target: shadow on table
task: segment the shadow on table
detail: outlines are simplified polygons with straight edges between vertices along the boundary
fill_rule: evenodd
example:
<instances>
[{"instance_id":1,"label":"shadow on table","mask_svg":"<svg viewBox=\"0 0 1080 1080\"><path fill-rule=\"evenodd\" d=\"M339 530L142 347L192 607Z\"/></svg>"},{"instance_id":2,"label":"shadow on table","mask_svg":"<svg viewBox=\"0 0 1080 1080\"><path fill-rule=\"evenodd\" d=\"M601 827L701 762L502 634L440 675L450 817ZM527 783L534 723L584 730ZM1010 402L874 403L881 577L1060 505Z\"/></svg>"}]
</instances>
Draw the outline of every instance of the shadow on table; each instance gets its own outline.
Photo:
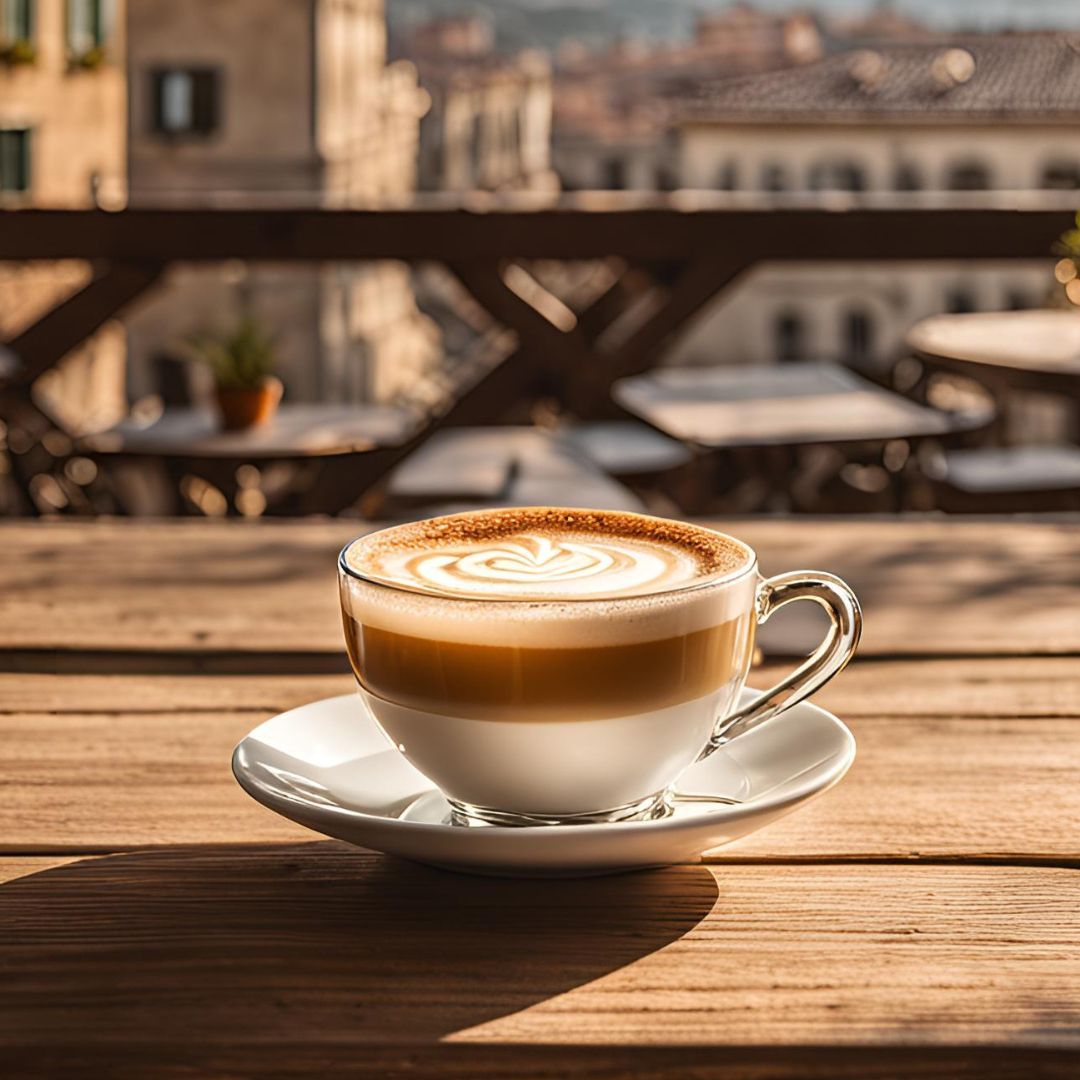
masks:
<instances>
[{"instance_id":1,"label":"shadow on table","mask_svg":"<svg viewBox=\"0 0 1080 1080\"><path fill-rule=\"evenodd\" d=\"M170 1046L193 1050L251 1045L429 1044L462 1030L525 1009L632 963L679 939L705 918L718 898L714 878L704 867L683 867L583 880L508 880L454 875L327 842L284 845L222 845L168 848L79 861L17 879L0 887L0 925L18 929L0 945L0 1045L58 1051L122 1046L124 1057Z\"/></svg>"}]
</instances>

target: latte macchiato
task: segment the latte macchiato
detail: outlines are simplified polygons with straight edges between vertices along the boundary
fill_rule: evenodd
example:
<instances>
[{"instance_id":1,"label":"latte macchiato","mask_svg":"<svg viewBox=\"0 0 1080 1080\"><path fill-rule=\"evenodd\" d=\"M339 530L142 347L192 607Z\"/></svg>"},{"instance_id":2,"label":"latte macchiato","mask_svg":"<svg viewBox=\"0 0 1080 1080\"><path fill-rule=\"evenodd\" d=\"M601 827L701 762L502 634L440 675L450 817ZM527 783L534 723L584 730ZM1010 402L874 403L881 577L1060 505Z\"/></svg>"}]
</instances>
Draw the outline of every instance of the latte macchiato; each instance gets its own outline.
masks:
<instances>
[{"instance_id":1,"label":"latte macchiato","mask_svg":"<svg viewBox=\"0 0 1080 1080\"><path fill-rule=\"evenodd\" d=\"M403 754L436 783L463 816L499 821L618 819L655 804L676 777L698 756L745 683L753 647L759 579L753 550L731 537L683 523L620 512L525 508L468 513L398 526L360 538L342 552L339 565L346 646L362 695L382 729Z\"/></svg>"},{"instance_id":2,"label":"latte macchiato","mask_svg":"<svg viewBox=\"0 0 1080 1080\"><path fill-rule=\"evenodd\" d=\"M664 707L714 692L748 664L753 634L752 619L713 595L686 588L750 566L749 554L724 537L687 526L621 513L571 513L542 509L478 513L402 526L356 542L345 553L346 564L374 586L348 591L344 632L360 684L379 697L436 713L509 721L593 719ZM379 589L378 584L400 587L408 592Z\"/></svg>"}]
</instances>

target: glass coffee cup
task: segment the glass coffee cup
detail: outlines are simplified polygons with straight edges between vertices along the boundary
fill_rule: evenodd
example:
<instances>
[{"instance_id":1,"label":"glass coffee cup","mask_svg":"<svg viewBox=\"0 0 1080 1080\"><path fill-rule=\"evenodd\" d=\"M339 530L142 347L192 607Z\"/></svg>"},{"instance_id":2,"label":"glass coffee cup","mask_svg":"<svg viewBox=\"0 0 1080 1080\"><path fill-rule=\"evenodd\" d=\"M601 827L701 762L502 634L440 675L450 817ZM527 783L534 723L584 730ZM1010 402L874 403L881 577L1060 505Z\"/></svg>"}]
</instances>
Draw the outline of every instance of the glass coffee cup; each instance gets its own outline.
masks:
<instances>
[{"instance_id":1,"label":"glass coffee cup","mask_svg":"<svg viewBox=\"0 0 1080 1080\"><path fill-rule=\"evenodd\" d=\"M476 512L398 526L355 539L339 556L339 583L346 642L361 696L383 732L406 758L444 792L457 821L465 824L554 825L652 819L669 811L672 787L687 767L816 691L845 666L855 651L861 630L860 605L847 584L829 574L803 570L763 579L753 550L741 540L701 527L628 513L540 507ZM831 621L824 642L799 668L746 706L736 707L752 660L756 626L795 600L809 600L825 608Z\"/></svg>"}]
</instances>

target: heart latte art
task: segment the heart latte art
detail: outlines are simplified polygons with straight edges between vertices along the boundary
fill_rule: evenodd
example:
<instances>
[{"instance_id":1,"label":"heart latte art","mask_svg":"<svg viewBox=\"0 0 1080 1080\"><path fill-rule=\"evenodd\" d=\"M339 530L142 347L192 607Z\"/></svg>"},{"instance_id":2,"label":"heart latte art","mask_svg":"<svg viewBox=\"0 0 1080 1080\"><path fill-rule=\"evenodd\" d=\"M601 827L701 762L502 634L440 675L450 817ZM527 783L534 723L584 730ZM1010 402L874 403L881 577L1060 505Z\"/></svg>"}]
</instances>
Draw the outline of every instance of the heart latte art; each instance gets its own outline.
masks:
<instances>
[{"instance_id":1,"label":"heart latte art","mask_svg":"<svg viewBox=\"0 0 1080 1080\"><path fill-rule=\"evenodd\" d=\"M445 593L493 594L578 596L601 593L606 595L641 590L661 582L669 584L691 579L697 570L693 560L682 554L615 538L611 540L557 539L540 535L522 535L496 543L481 545L461 553L437 552L415 555L404 560L404 578Z\"/></svg>"},{"instance_id":2,"label":"heart latte art","mask_svg":"<svg viewBox=\"0 0 1080 1080\"><path fill-rule=\"evenodd\" d=\"M702 530L614 513L602 516L557 514L542 510L517 510L463 515L388 530L372 543L358 542L345 556L351 568L374 580L444 596L541 600L633 596L678 588L728 570L733 559L742 558L717 536L715 542Z\"/></svg>"}]
</instances>

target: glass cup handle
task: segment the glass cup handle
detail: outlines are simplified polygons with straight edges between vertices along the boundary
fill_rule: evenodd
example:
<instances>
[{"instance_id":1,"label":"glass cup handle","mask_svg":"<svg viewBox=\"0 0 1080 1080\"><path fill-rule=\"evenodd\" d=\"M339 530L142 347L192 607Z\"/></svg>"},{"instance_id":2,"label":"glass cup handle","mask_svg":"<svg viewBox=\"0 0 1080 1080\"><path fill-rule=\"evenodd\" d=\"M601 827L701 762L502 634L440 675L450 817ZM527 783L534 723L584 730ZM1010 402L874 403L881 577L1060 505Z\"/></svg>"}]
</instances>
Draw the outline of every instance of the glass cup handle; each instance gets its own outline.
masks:
<instances>
[{"instance_id":1,"label":"glass cup handle","mask_svg":"<svg viewBox=\"0 0 1080 1080\"><path fill-rule=\"evenodd\" d=\"M862 615L859 602L849 586L839 578L827 573L796 571L779 575L762 581L757 589L756 616L759 625L767 621L773 613L788 604L800 600L814 601L828 612L831 625L826 638L802 665L783 680L748 704L718 721L710 739L699 759L706 757L719 747L773 718L780 712L813 694L846 666L858 646L862 628Z\"/></svg>"}]
</instances>

